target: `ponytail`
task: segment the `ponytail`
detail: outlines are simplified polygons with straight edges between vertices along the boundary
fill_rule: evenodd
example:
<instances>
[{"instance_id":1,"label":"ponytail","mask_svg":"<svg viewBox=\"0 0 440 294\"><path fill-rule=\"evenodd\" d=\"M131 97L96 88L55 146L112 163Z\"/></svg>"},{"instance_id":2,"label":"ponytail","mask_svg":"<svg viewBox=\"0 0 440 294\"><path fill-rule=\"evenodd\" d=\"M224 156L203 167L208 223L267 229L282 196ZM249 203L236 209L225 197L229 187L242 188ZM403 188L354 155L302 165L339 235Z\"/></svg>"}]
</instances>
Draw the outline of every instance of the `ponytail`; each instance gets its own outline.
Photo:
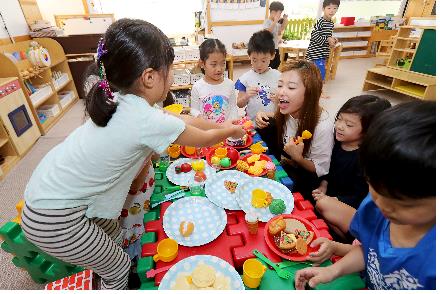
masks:
<instances>
[{"instance_id":1,"label":"ponytail","mask_svg":"<svg viewBox=\"0 0 440 294\"><path fill-rule=\"evenodd\" d=\"M117 103L110 100L107 97L106 91L101 87L99 82L93 85L86 97L86 109L92 120L95 124L101 127L105 127L115 112L117 107Z\"/></svg>"}]
</instances>

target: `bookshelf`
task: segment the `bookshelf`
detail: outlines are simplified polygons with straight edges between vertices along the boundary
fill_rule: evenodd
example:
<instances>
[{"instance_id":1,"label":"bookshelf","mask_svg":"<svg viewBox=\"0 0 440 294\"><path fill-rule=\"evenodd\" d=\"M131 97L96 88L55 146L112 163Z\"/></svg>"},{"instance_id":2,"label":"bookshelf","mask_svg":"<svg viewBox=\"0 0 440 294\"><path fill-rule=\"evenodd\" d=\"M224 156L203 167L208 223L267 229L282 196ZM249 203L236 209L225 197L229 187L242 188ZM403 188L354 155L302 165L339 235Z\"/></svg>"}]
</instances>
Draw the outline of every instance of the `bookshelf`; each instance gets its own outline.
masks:
<instances>
[{"instance_id":1,"label":"bookshelf","mask_svg":"<svg viewBox=\"0 0 440 294\"><path fill-rule=\"evenodd\" d=\"M368 25L361 25L341 26L339 25L334 27L333 37L334 35L342 45L342 50L340 54L340 59L358 58L362 58L371 57L370 50L371 52L371 39L372 33L374 26Z\"/></svg>"}]
</instances>

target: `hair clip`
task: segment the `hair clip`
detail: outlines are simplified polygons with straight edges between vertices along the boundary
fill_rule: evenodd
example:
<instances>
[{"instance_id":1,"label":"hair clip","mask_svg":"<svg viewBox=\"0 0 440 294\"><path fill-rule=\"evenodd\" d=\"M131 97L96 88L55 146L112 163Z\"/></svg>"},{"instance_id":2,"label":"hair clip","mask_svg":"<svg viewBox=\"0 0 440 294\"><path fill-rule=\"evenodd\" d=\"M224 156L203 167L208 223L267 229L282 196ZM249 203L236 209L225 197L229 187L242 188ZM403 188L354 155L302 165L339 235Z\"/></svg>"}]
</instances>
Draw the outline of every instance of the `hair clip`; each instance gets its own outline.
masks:
<instances>
[{"instance_id":1,"label":"hair clip","mask_svg":"<svg viewBox=\"0 0 440 294\"><path fill-rule=\"evenodd\" d=\"M108 100L115 104L116 100L110 88L110 86L107 80L103 79L98 82L98 87L104 90L106 96Z\"/></svg>"},{"instance_id":2,"label":"hair clip","mask_svg":"<svg viewBox=\"0 0 440 294\"><path fill-rule=\"evenodd\" d=\"M99 42L98 43L97 52L97 56L98 60L100 60L102 56L108 52L109 51L105 49L105 43L104 38L100 38Z\"/></svg>"}]
</instances>

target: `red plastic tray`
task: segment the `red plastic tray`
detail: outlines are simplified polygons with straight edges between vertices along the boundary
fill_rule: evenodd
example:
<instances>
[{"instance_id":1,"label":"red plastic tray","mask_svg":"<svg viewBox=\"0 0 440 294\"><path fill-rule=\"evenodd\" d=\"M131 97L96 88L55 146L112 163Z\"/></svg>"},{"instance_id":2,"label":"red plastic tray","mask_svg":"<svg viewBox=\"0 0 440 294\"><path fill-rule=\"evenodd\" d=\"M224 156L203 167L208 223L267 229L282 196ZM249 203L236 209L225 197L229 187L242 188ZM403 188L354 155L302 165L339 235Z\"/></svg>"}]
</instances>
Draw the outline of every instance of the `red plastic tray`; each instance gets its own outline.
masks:
<instances>
[{"instance_id":1,"label":"red plastic tray","mask_svg":"<svg viewBox=\"0 0 440 294\"><path fill-rule=\"evenodd\" d=\"M295 219L303 223L308 231L313 231L314 235L312 241L316 239L319 235L319 232L313 224L307 220L299 216L290 214L285 214L281 215L277 215L266 223L264 230L264 234L265 240L267 244L271 250L282 258L294 261L305 261L311 252L316 252L320 247L312 248L309 245L306 255L301 255L297 253L287 254L279 250L274 241L273 237L269 232L269 224L272 220L281 216L285 219Z\"/></svg>"},{"instance_id":2,"label":"red plastic tray","mask_svg":"<svg viewBox=\"0 0 440 294\"><path fill-rule=\"evenodd\" d=\"M227 158L228 156L231 160L231 164L230 167L226 168L224 167L220 167L221 170L231 169L235 167L240 156L238 152L235 148L228 146L224 146L226 147L218 147L221 148L227 148ZM211 149L206 156L206 159L209 165L212 166L211 161L211 159L214 155L216 148L211 148Z\"/></svg>"},{"instance_id":3,"label":"red plastic tray","mask_svg":"<svg viewBox=\"0 0 440 294\"><path fill-rule=\"evenodd\" d=\"M272 162L272 159L268 156L264 154L260 154L260 160L264 160ZM256 177L263 176L267 174L267 169L263 169L263 172L259 175L255 175L251 174L246 171L246 174ZM247 158L255 154L250 153L248 154L247 154L241 158L240 159L247 162ZM253 166L254 164L255 163L249 164L248 162L249 166Z\"/></svg>"}]
</instances>

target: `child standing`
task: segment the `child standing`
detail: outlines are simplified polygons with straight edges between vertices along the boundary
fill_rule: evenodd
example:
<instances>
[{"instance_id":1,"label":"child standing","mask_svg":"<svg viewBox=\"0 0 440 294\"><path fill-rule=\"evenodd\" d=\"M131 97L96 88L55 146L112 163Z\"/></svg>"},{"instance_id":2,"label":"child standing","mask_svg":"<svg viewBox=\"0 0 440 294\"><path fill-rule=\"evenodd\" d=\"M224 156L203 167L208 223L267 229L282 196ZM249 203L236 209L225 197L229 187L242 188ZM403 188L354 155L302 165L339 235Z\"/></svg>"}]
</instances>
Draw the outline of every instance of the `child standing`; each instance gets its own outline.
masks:
<instances>
[{"instance_id":1,"label":"child standing","mask_svg":"<svg viewBox=\"0 0 440 294\"><path fill-rule=\"evenodd\" d=\"M299 60L285 65L281 70L281 76L278 82L277 98L278 106L274 116L270 113L258 112L256 119L256 124L263 139L267 144L269 148L281 163L288 174L294 181L294 191L298 191L306 198L312 200L311 191L319 185L318 178L328 173L333 142L333 121L328 112L318 105L322 87L322 81L319 77L319 69L312 63L305 60ZM293 141L306 130L313 134L313 138L297 144Z\"/></svg>"},{"instance_id":2,"label":"child standing","mask_svg":"<svg viewBox=\"0 0 440 294\"><path fill-rule=\"evenodd\" d=\"M222 123L228 120L232 120L238 118L237 100L233 81L224 77L224 73L226 68L226 49L223 43L217 39L207 39L200 46L200 59L199 64L204 74L204 78L199 80L192 86L191 97L191 108L199 112L203 118L216 123Z\"/></svg>"},{"instance_id":3,"label":"child standing","mask_svg":"<svg viewBox=\"0 0 440 294\"><path fill-rule=\"evenodd\" d=\"M280 57L278 48L282 38L282 33L286 27L288 23L288 15L284 14L282 18L281 15L284 10L284 6L281 2L277 1L273 1L269 7L269 18L264 21L263 25L263 29L267 30L272 33L272 37L275 45L275 56L271 61L269 65L272 69L278 69L280 62Z\"/></svg>"},{"instance_id":4,"label":"child standing","mask_svg":"<svg viewBox=\"0 0 440 294\"><path fill-rule=\"evenodd\" d=\"M323 16L317 20L313 28L311 35L310 43L306 53L306 59L314 62L318 67L320 71L322 80L325 81L325 68L327 59L330 53L330 47L335 47L338 42L336 38L332 37L334 26L332 19L336 13L338 9L340 4L340 0L323 0Z\"/></svg>"},{"instance_id":5,"label":"child standing","mask_svg":"<svg viewBox=\"0 0 440 294\"><path fill-rule=\"evenodd\" d=\"M348 232L349 225L356 210L368 193L368 185L365 179L359 163L359 147L374 117L386 109L392 107L388 100L371 95L361 95L349 99L341 108L336 115L335 130L335 142L332 153L329 173L322 178L320 187L311 192L316 202L315 208L332 228L340 237L344 237Z\"/></svg>"},{"instance_id":6,"label":"child standing","mask_svg":"<svg viewBox=\"0 0 440 294\"><path fill-rule=\"evenodd\" d=\"M436 177L436 137L435 133L436 123L436 111L435 102L415 101L396 106L379 114L370 127L360 148L360 159L369 183L370 193L362 203L355 215L350 226L350 232L361 242L361 246L355 246L340 260L331 266L323 268L314 267L301 270L296 273L295 283L296 289L304 289L307 281L312 288L321 283L327 283L340 276L366 269L368 289L392 289L397 290L436 289Z\"/></svg>"},{"instance_id":7,"label":"child standing","mask_svg":"<svg viewBox=\"0 0 440 294\"><path fill-rule=\"evenodd\" d=\"M248 52L251 62L252 69L242 75L236 82L235 87L239 92L237 100L238 107L242 107L247 106L246 109L247 116L254 122L257 112L262 111L272 113L275 111L275 104L272 100L277 86L278 80L281 74L278 70L270 68L269 64L275 53L275 47L271 33L266 30L262 30L253 34L248 43Z\"/></svg>"},{"instance_id":8,"label":"child standing","mask_svg":"<svg viewBox=\"0 0 440 294\"><path fill-rule=\"evenodd\" d=\"M120 246L122 234L117 221L131 184L142 164L153 152L162 153L170 143L193 146L210 146L231 136L239 138L246 134L240 127L234 127L203 130L207 123L200 119L173 115L153 106L164 99L172 82L172 64L174 57L173 49L167 37L155 26L142 20L120 19L109 27L98 47L98 64L100 81L92 87L87 97L86 106L90 118L45 156L34 171L24 193L25 203L22 214L22 228L27 239L45 252L66 262L91 269L101 277L101 289L122 289L126 287L130 264L130 259ZM113 94L109 84L120 92Z\"/></svg>"}]
</instances>

